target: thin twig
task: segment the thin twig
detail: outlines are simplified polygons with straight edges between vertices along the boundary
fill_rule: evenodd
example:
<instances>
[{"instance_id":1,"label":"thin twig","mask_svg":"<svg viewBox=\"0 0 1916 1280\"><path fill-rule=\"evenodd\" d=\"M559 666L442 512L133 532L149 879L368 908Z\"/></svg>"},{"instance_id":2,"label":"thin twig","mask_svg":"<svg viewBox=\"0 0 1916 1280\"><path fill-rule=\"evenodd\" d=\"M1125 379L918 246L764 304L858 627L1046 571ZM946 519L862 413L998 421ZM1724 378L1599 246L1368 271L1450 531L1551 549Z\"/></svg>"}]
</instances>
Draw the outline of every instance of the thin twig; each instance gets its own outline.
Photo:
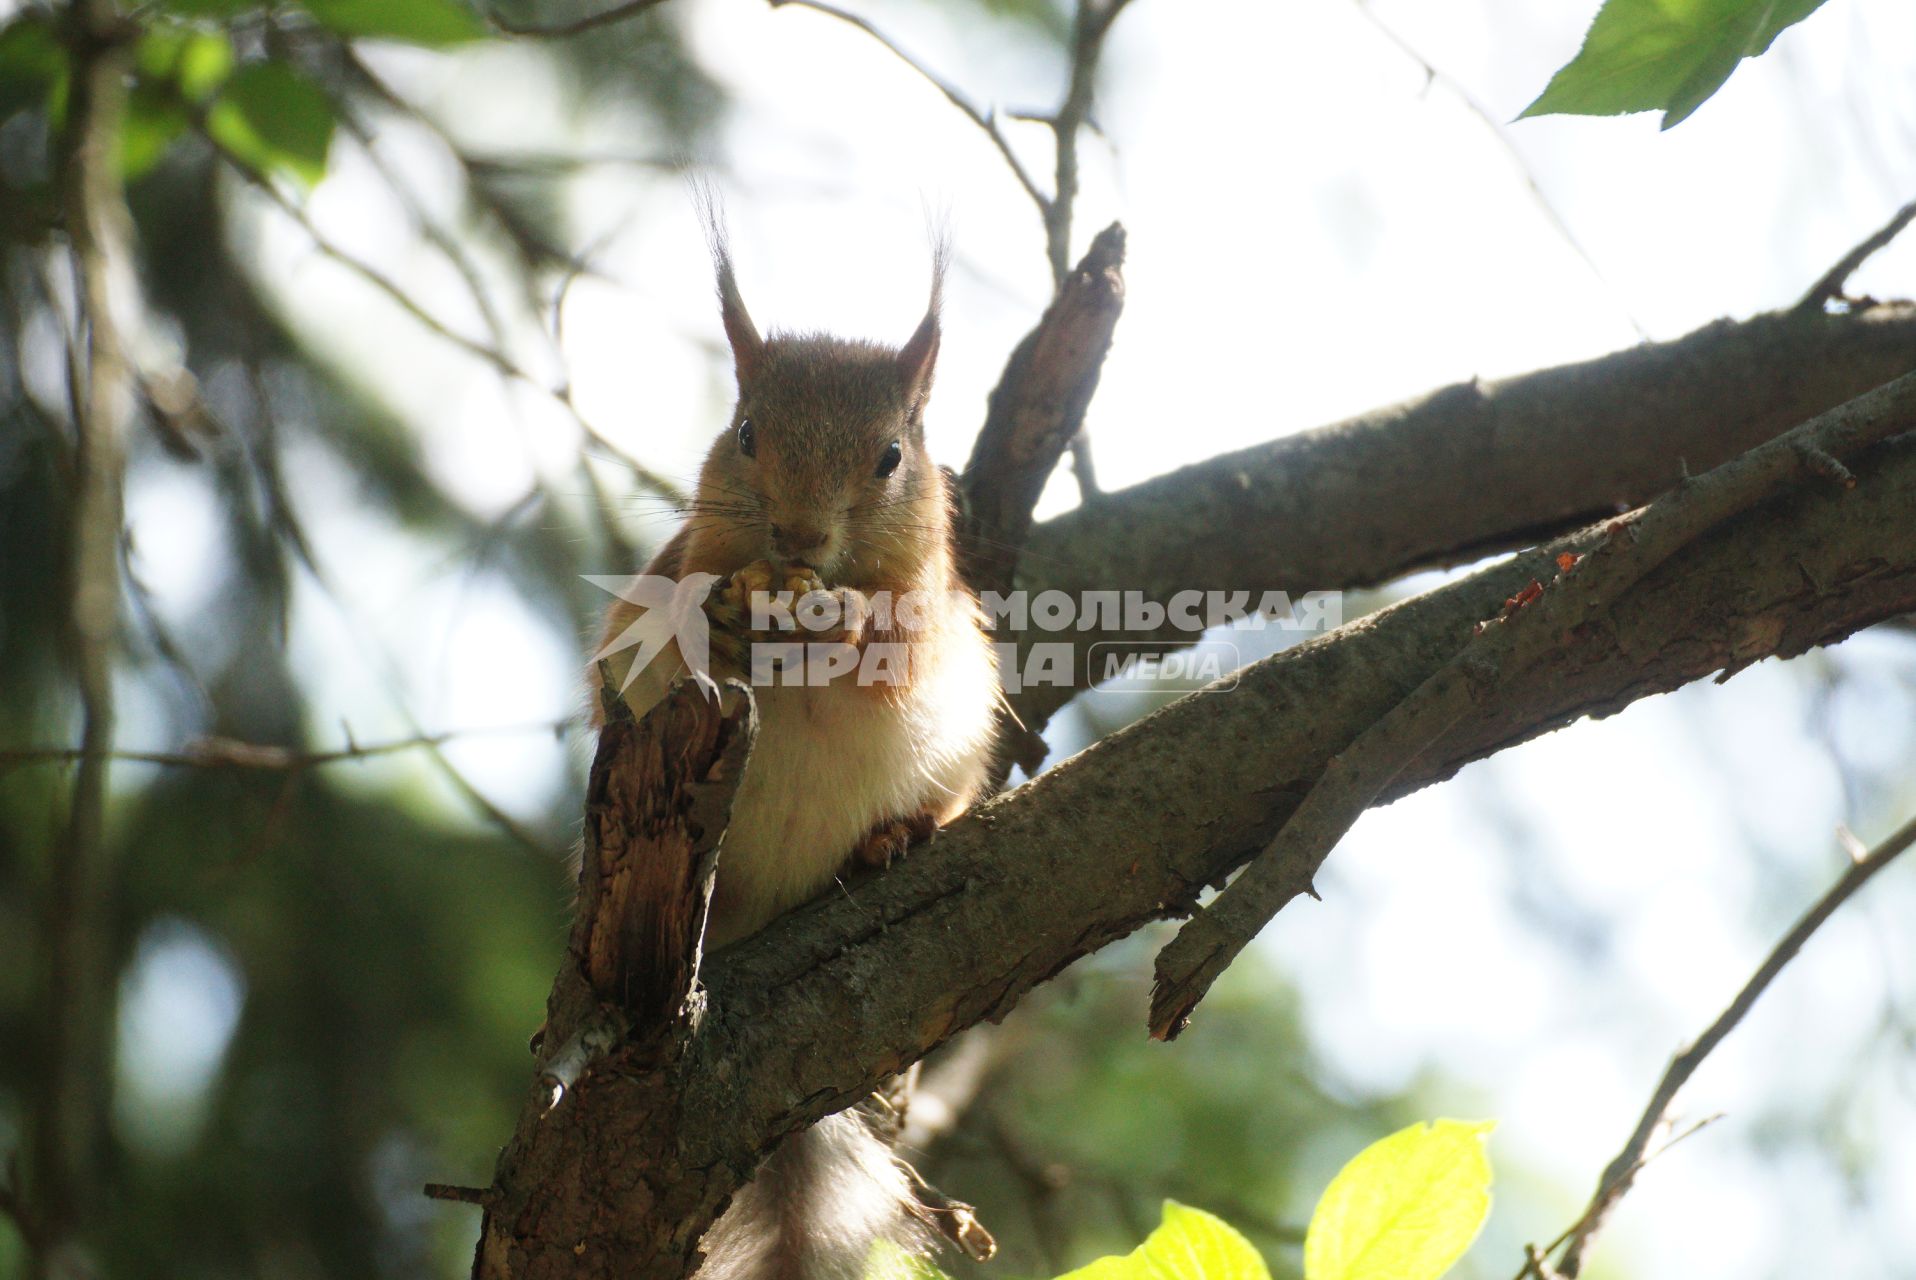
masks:
<instances>
[{"instance_id":1,"label":"thin twig","mask_svg":"<svg viewBox=\"0 0 1916 1280\"><path fill-rule=\"evenodd\" d=\"M371 744L351 744L345 747L320 751L303 751L273 744L263 744L216 736L197 740L176 751L115 750L104 753L103 758L122 762L201 770L300 771L351 761L361 761L414 750L436 747L464 738L499 735L564 732L568 720L550 721L423 734ZM0 769L21 765L76 762L90 758L85 748L33 747L0 750Z\"/></svg>"},{"instance_id":2,"label":"thin twig","mask_svg":"<svg viewBox=\"0 0 1916 1280\"><path fill-rule=\"evenodd\" d=\"M1493 112L1460 81L1439 69L1400 33L1378 16L1368 0L1354 0L1359 13L1405 56L1417 64L1426 77L1426 89L1433 83L1441 83L1458 102L1481 121L1502 147L1518 169L1537 208L1563 243L1583 262L1595 280L1616 298L1623 317L1643 340L1650 341L1650 335L1619 295L1598 264L1545 192L1532 167L1507 134L1499 116Z\"/></svg>"},{"instance_id":3,"label":"thin twig","mask_svg":"<svg viewBox=\"0 0 1916 1280\"><path fill-rule=\"evenodd\" d=\"M1604 538L1579 562L1568 557L1548 588L1537 582L1508 602L1501 617L1480 623L1455 654L1327 763L1324 773L1268 845L1215 900L1188 920L1157 958L1149 1025L1156 1038L1174 1038L1217 977L1276 913L1300 894L1313 893L1312 879L1332 848L1392 781L1464 716L1487 690L1563 645L1565 637L1598 619L1639 580L1702 534L1817 470L1810 460L1821 454L1834 459L1916 427L1916 372L1893 380L1681 485L1633 515L1607 524Z\"/></svg>"},{"instance_id":4,"label":"thin twig","mask_svg":"<svg viewBox=\"0 0 1916 1280\"><path fill-rule=\"evenodd\" d=\"M1056 113L1044 121L1053 132L1055 144L1055 195L1043 209L1048 253L1055 289L1061 288L1071 267L1070 240L1075 201L1079 188L1077 143L1079 130L1089 121L1095 93L1095 82L1104 39L1129 0L1078 0L1073 24L1071 73L1066 94Z\"/></svg>"},{"instance_id":5,"label":"thin twig","mask_svg":"<svg viewBox=\"0 0 1916 1280\"><path fill-rule=\"evenodd\" d=\"M1605 1169L1589 1207L1568 1236L1558 1272L1569 1280L1578 1276L1584 1252L1614 1206L1628 1190L1648 1157L1650 1142L1661 1127L1676 1095L1708 1056L1743 1019L1772 982L1809 939L1862 886L1916 842L1916 819L1911 820L1866 855L1852 862L1843 875L1787 933L1716 1020L1695 1041L1672 1059L1622 1150Z\"/></svg>"},{"instance_id":6,"label":"thin twig","mask_svg":"<svg viewBox=\"0 0 1916 1280\"><path fill-rule=\"evenodd\" d=\"M555 387L534 376L502 350L457 331L435 316L383 271L341 248L320 230L305 209L281 191L271 178L243 157L229 151L202 126L201 133L231 167L302 228L318 251L378 290L429 331L495 369L504 376L536 390L564 408L585 435L631 471L637 481L669 501L682 504L686 500L682 490L605 436L578 408L569 385Z\"/></svg>"},{"instance_id":7,"label":"thin twig","mask_svg":"<svg viewBox=\"0 0 1916 1280\"><path fill-rule=\"evenodd\" d=\"M1514 1280L1522 1280L1526 1277L1536 1277L1540 1280L1563 1280L1560 1274L1547 1260L1580 1230L1590 1218L1593 1207L1586 1207L1584 1213L1547 1245L1540 1249L1533 1244L1525 1244L1526 1259ZM1634 1166L1633 1173L1639 1173L1680 1144L1724 1117L1720 1112L1703 1117L1653 1151L1647 1152Z\"/></svg>"},{"instance_id":8,"label":"thin twig","mask_svg":"<svg viewBox=\"0 0 1916 1280\"><path fill-rule=\"evenodd\" d=\"M1866 261L1896 238L1916 217L1916 200L1900 208L1888 222L1861 242L1841 259L1815 283L1793 309L1799 312L1821 312L1827 303L1840 300L1849 279Z\"/></svg>"},{"instance_id":9,"label":"thin twig","mask_svg":"<svg viewBox=\"0 0 1916 1280\"><path fill-rule=\"evenodd\" d=\"M558 39L575 36L634 17L661 4L664 0L625 0L625 2L566 23L547 25L521 23L490 10L485 16L489 24L497 30L508 35L527 38Z\"/></svg>"},{"instance_id":10,"label":"thin twig","mask_svg":"<svg viewBox=\"0 0 1916 1280\"><path fill-rule=\"evenodd\" d=\"M998 124L996 112L980 108L961 91L904 50L865 18L822 0L767 0L773 8L792 6L806 8L834 17L865 32L939 91L969 119L987 134L1009 166L1019 183L1037 206L1042 216L1049 218L1053 202L1038 187L1028 171L1016 155Z\"/></svg>"}]
</instances>

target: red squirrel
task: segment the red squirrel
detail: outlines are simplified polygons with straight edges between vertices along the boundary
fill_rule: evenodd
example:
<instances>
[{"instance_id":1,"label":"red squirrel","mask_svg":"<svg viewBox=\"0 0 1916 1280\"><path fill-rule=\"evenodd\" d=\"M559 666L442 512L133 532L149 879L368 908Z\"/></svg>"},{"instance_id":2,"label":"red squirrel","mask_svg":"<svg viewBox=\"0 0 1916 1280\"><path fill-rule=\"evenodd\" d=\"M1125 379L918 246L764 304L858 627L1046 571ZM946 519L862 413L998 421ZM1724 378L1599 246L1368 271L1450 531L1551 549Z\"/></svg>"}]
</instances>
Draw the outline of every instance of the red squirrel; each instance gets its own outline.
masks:
<instances>
[{"instance_id":1,"label":"red squirrel","mask_svg":"<svg viewBox=\"0 0 1916 1280\"><path fill-rule=\"evenodd\" d=\"M981 609L958 575L953 544L955 509L946 479L925 449L923 416L938 353L944 253L935 254L930 306L901 348L813 333L760 336L741 299L722 233L710 218L722 321L734 359L739 395L732 419L705 459L685 524L643 571L674 580L705 573L719 579L705 601L712 677L749 678L751 644L781 638L840 647L853 667L832 678L796 686L753 679L760 724L721 846L705 945L711 949L747 936L823 889L850 866L885 863L967 808L987 784L1001 686ZM706 1236L703 1275L720 1280L858 1280L876 1240L920 1241L909 1174L855 1110L835 1115L780 1145ZM634 673L630 648L608 658L633 712L642 716L686 669L675 643ZM769 591L838 617L827 630L769 635L753 628L752 593ZM608 610L599 651L611 650L643 610L621 599Z\"/></svg>"}]
</instances>

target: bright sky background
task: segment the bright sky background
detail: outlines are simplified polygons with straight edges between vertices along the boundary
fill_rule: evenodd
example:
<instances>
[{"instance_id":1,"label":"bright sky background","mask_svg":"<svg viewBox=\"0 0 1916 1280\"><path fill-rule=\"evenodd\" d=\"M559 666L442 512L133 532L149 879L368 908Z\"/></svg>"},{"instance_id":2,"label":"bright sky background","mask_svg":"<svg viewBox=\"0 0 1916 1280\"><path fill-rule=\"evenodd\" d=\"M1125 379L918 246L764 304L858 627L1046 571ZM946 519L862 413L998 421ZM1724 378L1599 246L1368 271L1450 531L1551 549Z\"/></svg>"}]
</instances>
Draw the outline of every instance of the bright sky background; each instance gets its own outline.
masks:
<instances>
[{"instance_id":1,"label":"bright sky background","mask_svg":"<svg viewBox=\"0 0 1916 1280\"><path fill-rule=\"evenodd\" d=\"M1349 0L1136 0L1110 39L1099 137L1087 137L1078 244L1115 217L1130 229L1127 308L1090 421L1106 487L1457 381L1565 362L1788 303L1916 189L1916 9L1899 0L1833 0L1677 130L1660 135L1654 119L1509 121L1575 50L1596 3L1394 0L1373 11L1443 73L1435 83ZM1669 1053L1707 1023L1796 914L1839 872L1835 823L1878 838L1902 817L1880 799L1916 760L1916 645L1883 635L1783 668L1774 663L1559 733L1365 819L1333 859L1323 902L1288 911L1253 958L1293 977L1326 1055L1355 1087L1397 1088L1439 1072L1431 1113L1498 1118L1492 1154L1509 1169L1481 1276L1515 1271L1517 1241L1555 1236L1625 1137ZM827 16L745 0L679 0L696 56L738 99L720 150L741 284L760 327L820 327L902 341L925 304L927 208L947 212L959 254L931 423L934 454L961 464L1000 366L1049 294L1038 220L984 135L879 45ZM1823 933L1684 1096L1684 1113L1730 1115L1648 1173L1595 1255L1613 1276L1916 1276L1916 1072L1882 1031L1885 1002L1916 999L1916 885L1902 867ZM563 716L577 701L578 639L449 548L405 540L354 502L350 478L317 452L297 468L299 500L355 616L304 589L292 645L317 702L364 741L411 732L394 695L430 730L514 724ZM670 474L689 478L730 396L704 250L682 185L645 169L606 166L575 186L570 214L600 273L571 289L560 349L526 316L514 336L517 358L544 378L568 371L583 411L606 436ZM406 417L428 443L435 474L479 514L507 513L539 472L574 494L580 434L565 412L433 338L311 247L299 227L237 194L262 286L318 351ZM479 148L650 152L647 132L633 119L564 120L551 105L553 68L537 50L499 48L450 57L379 49L375 65ZM1054 105L1064 69L1009 28L898 0L846 0L976 99L1014 109ZM342 139L309 208L324 232L415 290L458 328L479 333L449 271L419 248L365 157ZM168 469L130 494L141 567L169 611L203 605L222 536L197 473ZM547 738L503 736L459 742L455 759L508 810L536 811L577 765ZM395 128L382 153L449 213L454 171L430 138ZM1916 236L1860 272L1853 288L1886 296L1916 292ZM430 777L416 760L352 773L381 789ZM1034 171L1049 162L1042 128L1011 126ZM1052 512L1073 500L1065 480L1046 496ZM670 522L656 515L634 526L662 539Z\"/></svg>"}]
</instances>

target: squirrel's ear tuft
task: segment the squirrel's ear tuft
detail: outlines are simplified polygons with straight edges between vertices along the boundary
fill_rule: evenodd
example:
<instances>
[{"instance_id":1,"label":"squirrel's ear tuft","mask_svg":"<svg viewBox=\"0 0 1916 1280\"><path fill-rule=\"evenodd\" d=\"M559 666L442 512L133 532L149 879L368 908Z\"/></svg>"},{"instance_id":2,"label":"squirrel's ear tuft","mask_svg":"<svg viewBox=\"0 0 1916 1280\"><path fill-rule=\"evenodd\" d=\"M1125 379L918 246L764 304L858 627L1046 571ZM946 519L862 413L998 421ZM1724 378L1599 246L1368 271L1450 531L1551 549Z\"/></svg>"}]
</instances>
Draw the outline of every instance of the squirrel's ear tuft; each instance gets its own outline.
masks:
<instances>
[{"instance_id":1,"label":"squirrel's ear tuft","mask_svg":"<svg viewBox=\"0 0 1916 1280\"><path fill-rule=\"evenodd\" d=\"M743 303L733 271L722 209L716 190L704 178L692 181L692 196L704 228L715 268L723 327L734 355L735 367L742 384L760 362L764 344Z\"/></svg>"},{"instance_id":2,"label":"squirrel's ear tuft","mask_svg":"<svg viewBox=\"0 0 1916 1280\"><path fill-rule=\"evenodd\" d=\"M745 307L737 286L730 261L722 243L715 247L718 289L723 326L734 357L736 371L741 384L747 381L760 361L764 345Z\"/></svg>"},{"instance_id":3,"label":"squirrel's ear tuft","mask_svg":"<svg viewBox=\"0 0 1916 1280\"><path fill-rule=\"evenodd\" d=\"M908 401L915 416L929 394L940 341L940 317L943 283L949 251L948 244L941 239L934 247L933 274L930 300L924 319L897 354L897 362L906 385Z\"/></svg>"}]
</instances>

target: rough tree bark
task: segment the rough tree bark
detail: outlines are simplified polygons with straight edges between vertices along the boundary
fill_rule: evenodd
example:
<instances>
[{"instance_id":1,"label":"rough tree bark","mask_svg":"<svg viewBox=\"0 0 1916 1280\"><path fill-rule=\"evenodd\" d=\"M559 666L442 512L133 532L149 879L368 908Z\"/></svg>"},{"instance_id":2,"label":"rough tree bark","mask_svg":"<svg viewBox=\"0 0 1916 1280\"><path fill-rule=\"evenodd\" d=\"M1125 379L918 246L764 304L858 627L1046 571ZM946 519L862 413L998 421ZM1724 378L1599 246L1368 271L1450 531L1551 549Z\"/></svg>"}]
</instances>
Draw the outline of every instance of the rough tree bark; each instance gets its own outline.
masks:
<instances>
[{"instance_id":1,"label":"rough tree bark","mask_svg":"<svg viewBox=\"0 0 1916 1280\"><path fill-rule=\"evenodd\" d=\"M1837 314L1779 311L1739 322L1719 321L1675 341L1641 345L1601 358L1498 381L1462 383L1333 425L1213 458L1105 497L1032 529L1018 585L1073 594L1121 586L1160 600L1182 589L1338 590L1378 584L1415 570L1449 566L1525 545L1644 502L1688 473L1703 471L1916 366L1916 304L1897 301ZM1013 704L1027 727L1041 729L1072 691L1041 685L1018 693ZM1168 630L1156 633L1089 632L1036 639L1074 641L1081 655L1100 642L1152 640L1173 649L1192 637Z\"/></svg>"}]
</instances>

